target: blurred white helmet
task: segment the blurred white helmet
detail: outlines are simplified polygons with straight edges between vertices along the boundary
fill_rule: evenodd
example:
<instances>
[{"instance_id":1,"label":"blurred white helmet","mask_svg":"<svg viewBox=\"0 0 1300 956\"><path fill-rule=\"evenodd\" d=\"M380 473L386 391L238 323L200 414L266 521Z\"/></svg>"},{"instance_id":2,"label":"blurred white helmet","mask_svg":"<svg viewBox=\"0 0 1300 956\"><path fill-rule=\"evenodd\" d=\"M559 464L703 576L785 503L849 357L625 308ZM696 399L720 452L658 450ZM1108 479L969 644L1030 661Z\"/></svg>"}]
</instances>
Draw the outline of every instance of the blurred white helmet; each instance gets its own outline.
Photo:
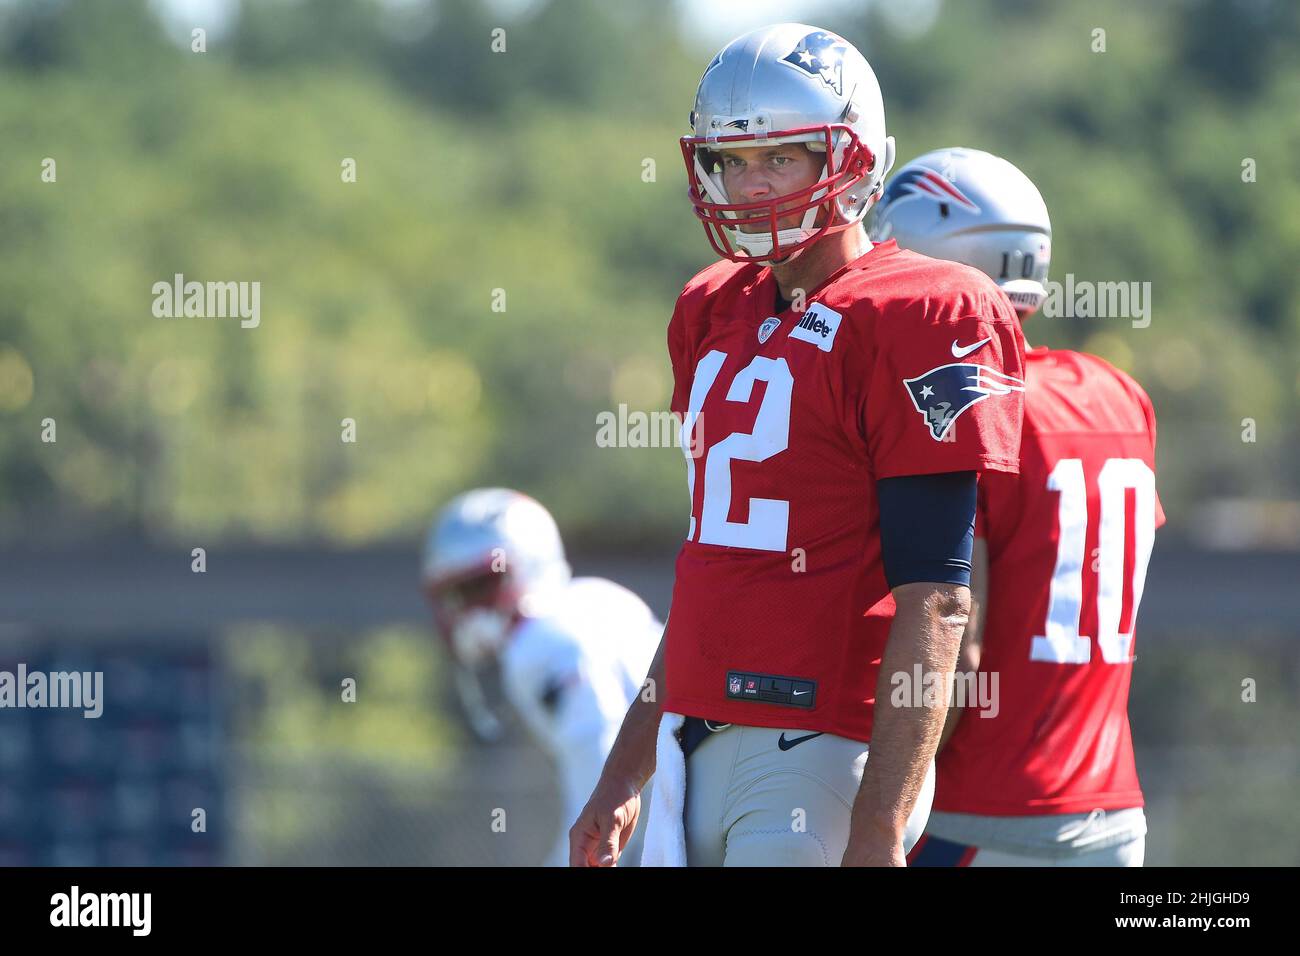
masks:
<instances>
[{"instance_id":1,"label":"blurred white helmet","mask_svg":"<svg viewBox=\"0 0 1300 956\"><path fill-rule=\"evenodd\" d=\"M869 233L874 242L894 238L900 246L928 256L960 262L981 270L999 284L1023 318L1038 310L1047 293L1045 286L1051 259L1051 225L1045 201L1031 180L1010 162L986 152L963 148L944 148L925 154L902 167L889 181L875 209Z\"/></svg>"},{"instance_id":2,"label":"blurred white helmet","mask_svg":"<svg viewBox=\"0 0 1300 956\"><path fill-rule=\"evenodd\" d=\"M712 59L701 79L689 121L694 133L681 139L693 206L714 249L725 258L743 262L778 260L799 252L824 234L846 229L862 220L894 160L893 138L886 136L883 103L876 76L859 51L838 35L806 24L784 23L755 30L732 41ZM818 182L794 193L753 202L733 202L725 190L718 150L782 144L800 142L827 158ZM799 226L780 230L778 219L803 212ZM742 232L741 225L763 227L759 232Z\"/></svg>"},{"instance_id":3,"label":"blurred white helmet","mask_svg":"<svg viewBox=\"0 0 1300 956\"><path fill-rule=\"evenodd\" d=\"M554 519L540 503L519 492L500 488L474 489L455 498L444 507L427 535L423 559L423 582L440 628L459 662L472 668L495 656L504 644L517 617L528 613L572 575Z\"/></svg>"}]
</instances>

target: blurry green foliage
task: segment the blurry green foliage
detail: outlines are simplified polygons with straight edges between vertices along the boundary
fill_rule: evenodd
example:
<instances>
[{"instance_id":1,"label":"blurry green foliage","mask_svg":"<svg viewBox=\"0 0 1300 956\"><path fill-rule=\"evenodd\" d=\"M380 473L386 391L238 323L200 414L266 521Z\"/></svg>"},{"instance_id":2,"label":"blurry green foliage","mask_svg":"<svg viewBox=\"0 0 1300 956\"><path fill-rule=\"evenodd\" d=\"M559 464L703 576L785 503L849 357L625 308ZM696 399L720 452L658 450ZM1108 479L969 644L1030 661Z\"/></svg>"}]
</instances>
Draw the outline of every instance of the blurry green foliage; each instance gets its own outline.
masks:
<instances>
[{"instance_id":1,"label":"blurry green foliage","mask_svg":"<svg viewBox=\"0 0 1300 956\"><path fill-rule=\"evenodd\" d=\"M1129 718L1137 748L1136 760L1148 804L1148 862L1185 866L1246 865L1294 866L1300 863L1300 831L1293 810L1300 757L1295 745L1295 728L1300 722L1300 663L1290 638L1270 629L1237 632L1229 642L1216 632L1181 633L1174 641L1139 638L1129 701ZM1242 684L1247 678L1253 683L1249 695Z\"/></svg>"},{"instance_id":2,"label":"blurry green foliage","mask_svg":"<svg viewBox=\"0 0 1300 956\"><path fill-rule=\"evenodd\" d=\"M0 540L45 540L101 533L365 542L413 537L439 501L472 483L517 485L550 504L571 537L605 541L672 540L685 529L685 480L678 450L597 448L597 412L664 408L671 386L663 335L676 291L712 257L687 204L677 143L708 51L686 45L668 6L555 0L506 19L474 0L394 7L367 0L248 0L232 29L199 55L168 38L144 0L16 0L0 7ZM829 24L859 44L878 71L901 161L938 146L964 144L1007 155L1041 185L1055 223L1054 277L1151 282L1154 321L1144 330L1117 319L1033 319L1031 341L1095 350L1135 373L1152 394L1161 422L1161 495L1176 527L1207 494L1294 497L1300 360L1300 190L1294 158L1300 148L1300 7L1280 0L1073 3L951 1L920 36L902 32L870 7ZM261 327L241 330L237 319L155 319L151 286L180 272L189 280L261 282ZM1244 417L1258 421L1259 444L1240 442ZM40 442L42 419L58 421L58 444ZM356 419L357 444L340 441L342 419ZM505 27L507 52L492 53L490 31ZM41 181L44 158L57 161L57 183ZM1106 52L1092 52L1092 31L1107 30ZM356 159L357 182L342 182L344 159ZM1256 161L1258 182L1241 181L1245 158ZM493 289L506 290L506 312L493 312Z\"/></svg>"},{"instance_id":3,"label":"blurry green foliage","mask_svg":"<svg viewBox=\"0 0 1300 956\"><path fill-rule=\"evenodd\" d=\"M367 831L393 825L393 815L427 816L430 811L430 786L451 777L465 739L444 705L446 678L430 633L396 625L345 639L272 624L246 624L223 634L231 750L230 780L236 787L234 830L240 835L239 862L311 862L322 857L330 863L373 861L376 856L358 857ZM393 857L391 848L385 860L427 864L427 857ZM344 700L343 681L353 680L351 699Z\"/></svg>"}]
</instances>

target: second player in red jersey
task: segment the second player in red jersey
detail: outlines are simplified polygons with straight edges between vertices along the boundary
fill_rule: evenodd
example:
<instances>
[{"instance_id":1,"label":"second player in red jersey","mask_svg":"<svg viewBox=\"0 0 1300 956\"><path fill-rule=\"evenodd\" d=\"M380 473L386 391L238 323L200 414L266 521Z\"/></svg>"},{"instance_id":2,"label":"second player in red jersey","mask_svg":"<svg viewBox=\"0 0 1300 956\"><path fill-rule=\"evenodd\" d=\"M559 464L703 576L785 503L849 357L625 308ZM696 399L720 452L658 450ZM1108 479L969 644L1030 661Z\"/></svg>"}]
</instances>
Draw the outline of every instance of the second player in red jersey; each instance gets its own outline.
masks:
<instances>
[{"instance_id":1,"label":"second player in red jersey","mask_svg":"<svg viewBox=\"0 0 1300 956\"><path fill-rule=\"evenodd\" d=\"M1035 348L1026 352L1025 414L1018 476L988 475L980 484L972 587L980 597L958 668L970 694L952 711L939 757L934 810L925 836L909 858L914 865L1141 865L1145 824L1127 712L1136 621L1156 528L1165 521L1155 488L1155 417L1149 397L1132 378L1098 357L1072 351ZM944 255L982 269L997 280L1024 318L1036 311L1045 294L1051 230L1045 205L1033 184L1008 162L976 150L946 149L919 158L895 175L877 212L873 232L932 255Z\"/></svg>"},{"instance_id":2,"label":"second player in red jersey","mask_svg":"<svg viewBox=\"0 0 1300 956\"><path fill-rule=\"evenodd\" d=\"M992 815L1065 814L1143 806L1127 717L1136 618L1156 528L1165 521L1154 487L1155 420L1149 398L1133 379L1096 356L1041 347L1026 352L1027 392L1020 476L1013 482L991 477L982 484L976 533L987 542L989 571L980 670L1000 674L1000 714L985 720L978 711L965 713L938 762L935 810Z\"/></svg>"}]
</instances>

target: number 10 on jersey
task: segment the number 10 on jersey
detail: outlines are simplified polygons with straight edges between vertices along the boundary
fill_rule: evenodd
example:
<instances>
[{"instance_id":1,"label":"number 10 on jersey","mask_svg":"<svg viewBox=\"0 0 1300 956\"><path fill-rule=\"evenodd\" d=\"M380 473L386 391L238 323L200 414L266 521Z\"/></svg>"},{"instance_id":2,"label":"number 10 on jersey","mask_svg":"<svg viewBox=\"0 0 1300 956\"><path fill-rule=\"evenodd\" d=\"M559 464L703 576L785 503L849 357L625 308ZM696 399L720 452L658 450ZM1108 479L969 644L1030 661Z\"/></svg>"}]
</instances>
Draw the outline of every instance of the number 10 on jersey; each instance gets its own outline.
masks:
<instances>
[{"instance_id":1,"label":"number 10 on jersey","mask_svg":"<svg viewBox=\"0 0 1300 956\"><path fill-rule=\"evenodd\" d=\"M1144 461L1134 458L1107 459L1098 474L1099 518L1096 558L1096 635L1102 658L1108 665L1131 662L1132 639L1155 532L1155 475ZM1088 530L1088 493L1082 460L1075 458L1059 459L1048 478L1047 489L1059 492L1058 513L1059 535L1056 563L1049 590L1049 606L1044 634L1033 637L1030 660L1082 665L1091 661L1092 639L1080 634L1085 546ZM1127 544L1126 495L1130 489L1134 494L1134 556L1131 579L1124 579ZM1120 631L1125 588L1130 588L1130 623L1126 634Z\"/></svg>"}]
</instances>

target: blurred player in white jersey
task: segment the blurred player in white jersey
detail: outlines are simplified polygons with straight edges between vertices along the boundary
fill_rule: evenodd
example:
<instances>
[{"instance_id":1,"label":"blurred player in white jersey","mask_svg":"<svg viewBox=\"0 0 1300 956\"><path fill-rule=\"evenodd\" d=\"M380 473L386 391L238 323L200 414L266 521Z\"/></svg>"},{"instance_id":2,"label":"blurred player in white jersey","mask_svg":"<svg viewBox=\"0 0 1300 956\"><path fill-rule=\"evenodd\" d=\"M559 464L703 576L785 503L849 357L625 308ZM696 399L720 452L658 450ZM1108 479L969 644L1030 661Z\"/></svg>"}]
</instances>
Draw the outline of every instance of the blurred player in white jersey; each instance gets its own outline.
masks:
<instances>
[{"instance_id":1,"label":"blurred player in white jersey","mask_svg":"<svg viewBox=\"0 0 1300 956\"><path fill-rule=\"evenodd\" d=\"M568 862L567 831L594 787L626 711L641 690L662 633L662 626L638 595L613 582L595 577L572 578L556 523L544 507L530 497L508 489L490 488L469 491L446 504L429 532L423 557L423 587L433 609L435 622L454 659L458 689L476 731L486 738L499 732L495 719L485 704L476 674L494 661L499 664L504 692L535 738L554 759L560 776L562 813L555 844L545 865L562 866ZM633 865L640 857L639 841L621 863Z\"/></svg>"}]
</instances>

